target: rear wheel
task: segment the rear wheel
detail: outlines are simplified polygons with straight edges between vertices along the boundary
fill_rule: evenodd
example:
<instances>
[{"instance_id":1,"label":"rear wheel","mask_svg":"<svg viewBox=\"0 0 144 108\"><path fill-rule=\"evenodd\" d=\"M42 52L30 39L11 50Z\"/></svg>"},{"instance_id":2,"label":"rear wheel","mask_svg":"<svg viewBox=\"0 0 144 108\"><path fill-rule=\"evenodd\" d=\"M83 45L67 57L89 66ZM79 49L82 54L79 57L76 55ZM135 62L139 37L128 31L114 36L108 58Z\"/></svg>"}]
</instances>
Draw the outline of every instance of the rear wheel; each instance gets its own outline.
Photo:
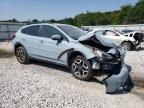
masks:
<instances>
[{"instance_id":1,"label":"rear wheel","mask_svg":"<svg viewBox=\"0 0 144 108\"><path fill-rule=\"evenodd\" d=\"M17 47L15 53L17 59L21 64L25 64L29 63L29 58L27 52L24 47L20 46L21 47Z\"/></svg>"},{"instance_id":2,"label":"rear wheel","mask_svg":"<svg viewBox=\"0 0 144 108\"><path fill-rule=\"evenodd\" d=\"M124 42L121 44L124 49L128 51L131 50L132 50L133 46L130 42Z\"/></svg>"},{"instance_id":3,"label":"rear wheel","mask_svg":"<svg viewBox=\"0 0 144 108\"><path fill-rule=\"evenodd\" d=\"M91 79L92 77L92 72L91 63L90 65L89 61L87 61L85 57L79 55L73 58L72 59L70 65L70 70L74 76L76 78L80 80L82 80L86 81Z\"/></svg>"}]
</instances>

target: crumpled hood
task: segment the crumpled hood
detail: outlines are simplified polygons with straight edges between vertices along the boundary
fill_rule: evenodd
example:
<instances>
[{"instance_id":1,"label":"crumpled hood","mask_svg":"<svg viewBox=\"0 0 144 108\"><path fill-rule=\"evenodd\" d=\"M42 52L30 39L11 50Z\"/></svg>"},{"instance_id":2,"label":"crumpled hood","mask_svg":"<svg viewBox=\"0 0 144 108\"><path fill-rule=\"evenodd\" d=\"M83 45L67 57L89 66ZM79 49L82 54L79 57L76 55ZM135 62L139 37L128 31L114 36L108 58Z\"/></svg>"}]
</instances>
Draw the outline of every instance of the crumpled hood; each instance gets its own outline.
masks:
<instances>
[{"instance_id":1,"label":"crumpled hood","mask_svg":"<svg viewBox=\"0 0 144 108\"><path fill-rule=\"evenodd\" d=\"M87 33L87 34L82 36L77 40L82 41L86 40L96 34L92 33Z\"/></svg>"},{"instance_id":2,"label":"crumpled hood","mask_svg":"<svg viewBox=\"0 0 144 108\"><path fill-rule=\"evenodd\" d=\"M80 41L84 41L92 37L93 36L95 36L98 41L104 46L113 48L117 48L117 45L115 44L110 40L109 39L102 36L97 36L93 33L89 33L87 34L82 36L77 40Z\"/></svg>"}]
</instances>

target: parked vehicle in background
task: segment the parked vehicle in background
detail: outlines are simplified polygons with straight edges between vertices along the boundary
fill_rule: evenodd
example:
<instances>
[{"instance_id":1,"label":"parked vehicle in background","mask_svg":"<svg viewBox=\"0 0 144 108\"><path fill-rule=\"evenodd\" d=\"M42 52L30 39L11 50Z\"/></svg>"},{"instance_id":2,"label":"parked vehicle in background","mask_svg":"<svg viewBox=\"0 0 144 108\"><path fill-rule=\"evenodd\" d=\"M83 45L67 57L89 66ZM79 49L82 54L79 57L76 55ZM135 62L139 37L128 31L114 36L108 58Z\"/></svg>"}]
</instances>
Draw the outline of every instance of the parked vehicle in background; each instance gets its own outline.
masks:
<instances>
[{"instance_id":1,"label":"parked vehicle in background","mask_svg":"<svg viewBox=\"0 0 144 108\"><path fill-rule=\"evenodd\" d=\"M137 31L126 33L115 30L94 30L90 33L95 33L97 35L105 37L112 40L115 44L120 45L126 49L124 50L131 50L135 49L139 44L140 46L140 43L144 40L144 36L143 33L137 32Z\"/></svg>"},{"instance_id":2,"label":"parked vehicle in background","mask_svg":"<svg viewBox=\"0 0 144 108\"><path fill-rule=\"evenodd\" d=\"M136 30L124 29L119 32L126 34L127 33L134 32Z\"/></svg>"},{"instance_id":3,"label":"parked vehicle in background","mask_svg":"<svg viewBox=\"0 0 144 108\"><path fill-rule=\"evenodd\" d=\"M129 77L129 73L127 67L124 63L125 52L123 48L116 46L113 42L109 41L104 38L100 36L96 36L92 33L88 33L76 27L70 25L60 24L33 24L35 25L30 25L22 27L15 35L15 37L13 41L13 48L17 59L21 64L25 64L29 63L30 59L35 59L52 62L56 64L58 64L63 65L68 67L74 76L76 78L82 80L88 80L92 78L94 74L95 74L100 70L101 70L105 71L108 76L105 80L107 89L106 92L113 92L124 89L127 81Z\"/></svg>"},{"instance_id":4,"label":"parked vehicle in background","mask_svg":"<svg viewBox=\"0 0 144 108\"><path fill-rule=\"evenodd\" d=\"M138 40L136 46L137 44L137 46L141 44L141 42L144 42L144 33L140 31L130 31L132 32L128 31L130 32L127 31L127 34L126 31L122 31L125 32L124 36L125 34L125 36L134 37L136 41L137 40Z\"/></svg>"}]
</instances>

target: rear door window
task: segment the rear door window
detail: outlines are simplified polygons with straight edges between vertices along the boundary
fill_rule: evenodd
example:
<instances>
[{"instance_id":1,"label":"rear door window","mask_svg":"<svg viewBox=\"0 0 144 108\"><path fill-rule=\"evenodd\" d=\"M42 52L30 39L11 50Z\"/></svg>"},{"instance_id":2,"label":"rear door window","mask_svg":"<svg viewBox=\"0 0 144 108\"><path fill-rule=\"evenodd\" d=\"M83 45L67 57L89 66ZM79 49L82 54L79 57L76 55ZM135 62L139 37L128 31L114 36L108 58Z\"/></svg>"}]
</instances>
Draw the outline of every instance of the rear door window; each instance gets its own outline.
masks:
<instances>
[{"instance_id":1,"label":"rear door window","mask_svg":"<svg viewBox=\"0 0 144 108\"><path fill-rule=\"evenodd\" d=\"M40 26L38 25L33 25L35 26L30 26L25 28L21 30L22 33L34 36L39 36L39 30Z\"/></svg>"}]
</instances>

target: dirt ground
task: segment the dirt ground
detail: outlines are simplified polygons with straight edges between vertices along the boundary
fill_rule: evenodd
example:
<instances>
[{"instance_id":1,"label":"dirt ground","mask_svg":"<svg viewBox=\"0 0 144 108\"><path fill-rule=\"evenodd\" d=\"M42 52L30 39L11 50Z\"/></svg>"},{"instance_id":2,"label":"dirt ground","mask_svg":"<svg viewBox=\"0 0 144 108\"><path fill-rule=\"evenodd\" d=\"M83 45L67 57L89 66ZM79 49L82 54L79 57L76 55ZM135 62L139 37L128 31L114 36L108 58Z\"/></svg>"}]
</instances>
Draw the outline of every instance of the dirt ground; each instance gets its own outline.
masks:
<instances>
[{"instance_id":1,"label":"dirt ground","mask_svg":"<svg viewBox=\"0 0 144 108\"><path fill-rule=\"evenodd\" d=\"M0 108L46 108L44 107L52 108L56 108L54 107L61 108L144 108L144 45L143 43L142 48L136 51L128 51L126 55L125 62L132 67L131 76L134 84L134 88L129 93L123 94L119 94L113 95L105 94L105 85L94 78L94 79L88 82L76 80L69 71L64 67L47 63L35 61L32 61L30 64L26 65L19 64L14 56L13 51L12 53L11 43L0 43Z\"/></svg>"}]
</instances>

